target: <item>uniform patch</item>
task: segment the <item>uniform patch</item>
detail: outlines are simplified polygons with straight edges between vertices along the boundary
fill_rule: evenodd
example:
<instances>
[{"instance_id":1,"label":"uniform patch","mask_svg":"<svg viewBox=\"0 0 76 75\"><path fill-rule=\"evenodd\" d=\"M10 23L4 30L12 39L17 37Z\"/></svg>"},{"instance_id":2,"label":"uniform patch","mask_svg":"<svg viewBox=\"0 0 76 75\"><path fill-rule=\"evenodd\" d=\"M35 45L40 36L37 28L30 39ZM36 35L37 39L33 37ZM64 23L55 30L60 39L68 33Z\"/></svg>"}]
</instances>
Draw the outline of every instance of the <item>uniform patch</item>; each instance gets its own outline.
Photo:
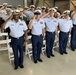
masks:
<instances>
[{"instance_id":1,"label":"uniform patch","mask_svg":"<svg viewBox=\"0 0 76 75\"><path fill-rule=\"evenodd\" d=\"M23 24L22 23L18 24L22 26Z\"/></svg>"},{"instance_id":2,"label":"uniform patch","mask_svg":"<svg viewBox=\"0 0 76 75\"><path fill-rule=\"evenodd\" d=\"M11 24L11 26L14 26L14 24Z\"/></svg>"},{"instance_id":3,"label":"uniform patch","mask_svg":"<svg viewBox=\"0 0 76 75\"><path fill-rule=\"evenodd\" d=\"M48 22L50 22L49 20Z\"/></svg>"},{"instance_id":4,"label":"uniform patch","mask_svg":"<svg viewBox=\"0 0 76 75\"><path fill-rule=\"evenodd\" d=\"M35 22L34 24L36 24Z\"/></svg>"},{"instance_id":5,"label":"uniform patch","mask_svg":"<svg viewBox=\"0 0 76 75\"><path fill-rule=\"evenodd\" d=\"M54 22L57 22L55 19Z\"/></svg>"},{"instance_id":6,"label":"uniform patch","mask_svg":"<svg viewBox=\"0 0 76 75\"><path fill-rule=\"evenodd\" d=\"M40 20L40 24L43 24L42 20L41 22Z\"/></svg>"}]
</instances>

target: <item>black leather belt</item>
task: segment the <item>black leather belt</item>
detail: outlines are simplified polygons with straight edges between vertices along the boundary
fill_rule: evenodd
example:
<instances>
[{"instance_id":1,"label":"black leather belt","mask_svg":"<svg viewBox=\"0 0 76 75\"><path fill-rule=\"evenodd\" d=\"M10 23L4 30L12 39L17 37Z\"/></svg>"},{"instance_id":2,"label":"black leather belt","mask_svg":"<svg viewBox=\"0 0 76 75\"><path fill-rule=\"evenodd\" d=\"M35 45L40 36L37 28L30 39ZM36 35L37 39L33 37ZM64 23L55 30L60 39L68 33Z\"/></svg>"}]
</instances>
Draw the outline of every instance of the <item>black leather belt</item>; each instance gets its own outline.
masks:
<instances>
[{"instance_id":1,"label":"black leather belt","mask_svg":"<svg viewBox=\"0 0 76 75\"><path fill-rule=\"evenodd\" d=\"M70 32L66 32L60 31L60 32L68 34Z\"/></svg>"},{"instance_id":2,"label":"black leather belt","mask_svg":"<svg viewBox=\"0 0 76 75\"><path fill-rule=\"evenodd\" d=\"M46 31L46 32L54 34L52 33L55 33L55 31L53 32Z\"/></svg>"},{"instance_id":3,"label":"black leather belt","mask_svg":"<svg viewBox=\"0 0 76 75\"><path fill-rule=\"evenodd\" d=\"M38 35L31 34L33 35L31 36L42 36L42 34Z\"/></svg>"},{"instance_id":4,"label":"black leather belt","mask_svg":"<svg viewBox=\"0 0 76 75\"><path fill-rule=\"evenodd\" d=\"M23 37L23 36L17 38L10 36L11 38L15 39L19 39Z\"/></svg>"},{"instance_id":5,"label":"black leather belt","mask_svg":"<svg viewBox=\"0 0 76 75\"><path fill-rule=\"evenodd\" d=\"M73 24L73 26L76 26L76 24Z\"/></svg>"}]
</instances>

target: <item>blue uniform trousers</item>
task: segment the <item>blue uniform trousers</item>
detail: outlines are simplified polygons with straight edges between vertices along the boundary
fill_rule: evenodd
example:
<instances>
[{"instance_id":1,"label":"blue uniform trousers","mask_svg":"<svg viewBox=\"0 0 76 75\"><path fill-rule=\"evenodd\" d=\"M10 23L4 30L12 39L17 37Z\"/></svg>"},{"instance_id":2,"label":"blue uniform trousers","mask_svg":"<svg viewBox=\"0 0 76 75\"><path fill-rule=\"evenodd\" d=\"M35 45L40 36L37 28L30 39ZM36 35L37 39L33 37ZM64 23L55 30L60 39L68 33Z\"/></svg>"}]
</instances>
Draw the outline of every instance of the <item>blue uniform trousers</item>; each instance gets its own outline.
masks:
<instances>
[{"instance_id":1,"label":"blue uniform trousers","mask_svg":"<svg viewBox=\"0 0 76 75\"><path fill-rule=\"evenodd\" d=\"M46 52L47 56L49 56L54 53L52 51L53 47L55 38L55 32L51 33L53 32L46 32Z\"/></svg>"},{"instance_id":2,"label":"blue uniform trousers","mask_svg":"<svg viewBox=\"0 0 76 75\"><path fill-rule=\"evenodd\" d=\"M33 60L36 61L40 59L40 55L43 43L43 36L42 35L36 36L38 35L32 35L31 41L32 41L33 53Z\"/></svg>"},{"instance_id":3,"label":"blue uniform trousers","mask_svg":"<svg viewBox=\"0 0 76 75\"><path fill-rule=\"evenodd\" d=\"M76 49L76 25L73 25L72 31L71 34L71 47L72 49Z\"/></svg>"},{"instance_id":4,"label":"blue uniform trousers","mask_svg":"<svg viewBox=\"0 0 76 75\"><path fill-rule=\"evenodd\" d=\"M65 33L67 32L64 32L60 31L59 36L59 47L60 53L62 53L66 52L67 42L68 42L69 32Z\"/></svg>"},{"instance_id":5,"label":"blue uniform trousers","mask_svg":"<svg viewBox=\"0 0 76 75\"><path fill-rule=\"evenodd\" d=\"M18 39L11 37L11 45L13 50L14 56L14 62L15 66L22 66L23 64L23 49L24 51L23 45L24 41L24 37L22 37Z\"/></svg>"}]
</instances>

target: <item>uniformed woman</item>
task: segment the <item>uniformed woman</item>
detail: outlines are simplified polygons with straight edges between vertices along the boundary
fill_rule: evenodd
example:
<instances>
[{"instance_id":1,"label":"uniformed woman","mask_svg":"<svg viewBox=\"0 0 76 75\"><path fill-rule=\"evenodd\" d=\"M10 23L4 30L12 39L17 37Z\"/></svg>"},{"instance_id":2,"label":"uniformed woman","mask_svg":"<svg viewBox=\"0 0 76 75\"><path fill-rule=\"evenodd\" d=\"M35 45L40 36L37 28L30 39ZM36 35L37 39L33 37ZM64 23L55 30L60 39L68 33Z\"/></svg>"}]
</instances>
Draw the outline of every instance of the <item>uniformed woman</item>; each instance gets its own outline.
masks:
<instances>
[{"instance_id":1,"label":"uniformed woman","mask_svg":"<svg viewBox=\"0 0 76 75\"><path fill-rule=\"evenodd\" d=\"M54 56L53 51L52 51L54 43L55 38L55 34L57 31L58 22L56 18L55 19L54 15L56 11L56 9L53 8L49 9L50 14L49 12L49 17L44 19L46 26L46 54L49 59L51 55L53 58Z\"/></svg>"},{"instance_id":2,"label":"uniformed woman","mask_svg":"<svg viewBox=\"0 0 76 75\"><path fill-rule=\"evenodd\" d=\"M69 32L70 34L73 26L72 25L72 21L69 16L70 12L71 11L67 10L63 12L63 18L61 19L59 19L59 27L60 31L59 36L59 50L61 55L66 54L68 54L66 50L68 40L69 36Z\"/></svg>"},{"instance_id":3,"label":"uniformed woman","mask_svg":"<svg viewBox=\"0 0 76 75\"><path fill-rule=\"evenodd\" d=\"M31 29L32 39L31 37L32 42L33 52L33 57L34 63L37 63L37 61L42 62L42 60L40 56L42 46L43 42L44 30L45 26L44 21L40 18L41 16L41 11L39 10L35 10L33 19L30 21L29 25L29 29Z\"/></svg>"}]
</instances>

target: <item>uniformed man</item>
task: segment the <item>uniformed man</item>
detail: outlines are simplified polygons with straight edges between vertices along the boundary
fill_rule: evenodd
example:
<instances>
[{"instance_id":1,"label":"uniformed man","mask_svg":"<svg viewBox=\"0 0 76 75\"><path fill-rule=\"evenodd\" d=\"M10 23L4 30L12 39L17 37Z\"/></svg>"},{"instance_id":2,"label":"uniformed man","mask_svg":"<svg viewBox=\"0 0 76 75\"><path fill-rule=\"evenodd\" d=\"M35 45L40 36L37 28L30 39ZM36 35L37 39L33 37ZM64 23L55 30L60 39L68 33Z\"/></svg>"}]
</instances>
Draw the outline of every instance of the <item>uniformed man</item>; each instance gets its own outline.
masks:
<instances>
[{"instance_id":1,"label":"uniformed man","mask_svg":"<svg viewBox=\"0 0 76 75\"><path fill-rule=\"evenodd\" d=\"M27 17L27 26L29 24L30 20L34 17L34 13L35 7L34 5L31 5L29 10L25 12L25 14Z\"/></svg>"},{"instance_id":2,"label":"uniformed man","mask_svg":"<svg viewBox=\"0 0 76 75\"><path fill-rule=\"evenodd\" d=\"M44 6L42 6L42 16L43 16L46 14L45 9L46 11L46 7Z\"/></svg>"},{"instance_id":3,"label":"uniformed man","mask_svg":"<svg viewBox=\"0 0 76 75\"><path fill-rule=\"evenodd\" d=\"M60 16L61 12L58 8L57 6L53 7L55 8L57 12L55 14L55 18L58 18Z\"/></svg>"},{"instance_id":4,"label":"uniformed man","mask_svg":"<svg viewBox=\"0 0 76 75\"><path fill-rule=\"evenodd\" d=\"M38 7L35 9L40 10L41 10L41 7Z\"/></svg>"},{"instance_id":5,"label":"uniformed man","mask_svg":"<svg viewBox=\"0 0 76 75\"><path fill-rule=\"evenodd\" d=\"M21 11L23 11L23 7L22 9L21 4L20 6L19 4L17 9Z\"/></svg>"},{"instance_id":6,"label":"uniformed man","mask_svg":"<svg viewBox=\"0 0 76 75\"><path fill-rule=\"evenodd\" d=\"M31 29L32 36L31 41L32 41L33 53L33 57L34 63L37 63L37 61L42 62L42 59L40 57L41 50L43 42L44 30L45 26L44 21L40 18L41 16L41 11L39 10L35 10L33 19L30 21L29 25L29 29Z\"/></svg>"},{"instance_id":7,"label":"uniformed man","mask_svg":"<svg viewBox=\"0 0 76 75\"><path fill-rule=\"evenodd\" d=\"M9 8L6 9L6 14L2 14L2 16L1 16L4 21L6 21L12 14L11 9ZM6 30L5 28L5 33L6 31L9 35L10 31L9 26Z\"/></svg>"},{"instance_id":8,"label":"uniformed man","mask_svg":"<svg viewBox=\"0 0 76 75\"><path fill-rule=\"evenodd\" d=\"M9 18L7 20L2 26L2 29L5 29L9 27L10 29L10 31L11 43L14 55L14 59L15 69L14 67L15 70L19 68L17 67L20 66L20 68L24 68L23 63L23 45L27 42L25 41L27 36L27 28L26 23L20 20L19 17L19 11L17 10L18 11L14 11L13 15L13 19L12 16ZM24 41L24 34L25 35L25 39Z\"/></svg>"},{"instance_id":9,"label":"uniformed man","mask_svg":"<svg viewBox=\"0 0 76 75\"><path fill-rule=\"evenodd\" d=\"M12 14L11 9L9 8L6 9L6 14L2 14L2 16L1 16L4 21L6 21Z\"/></svg>"},{"instance_id":10,"label":"uniformed man","mask_svg":"<svg viewBox=\"0 0 76 75\"><path fill-rule=\"evenodd\" d=\"M21 5L18 5L18 8L21 8Z\"/></svg>"},{"instance_id":11,"label":"uniformed man","mask_svg":"<svg viewBox=\"0 0 76 75\"><path fill-rule=\"evenodd\" d=\"M49 6L47 7L46 8L45 12L48 13L50 8Z\"/></svg>"},{"instance_id":12,"label":"uniformed man","mask_svg":"<svg viewBox=\"0 0 76 75\"><path fill-rule=\"evenodd\" d=\"M49 10L50 14L49 12L49 17L44 19L46 26L46 54L48 58L50 58L50 56L54 57L53 51L52 51L54 43L55 38L55 34L57 31L58 21L57 20L54 16L54 14L56 11L54 8L50 8Z\"/></svg>"},{"instance_id":13,"label":"uniformed man","mask_svg":"<svg viewBox=\"0 0 76 75\"><path fill-rule=\"evenodd\" d=\"M54 7L57 11L58 7L57 6Z\"/></svg>"},{"instance_id":14,"label":"uniformed man","mask_svg":"<svg viewBox=\"0 0 76 75\"><path fill-rule=\"evenodd\" d=\"M59 27L60 31L59 36L59 51L61 55L66 54L68 54L66 50L68 39L69 35L69 31L71 34L71 30L73 26L72 25L72 21L69 16L70 12L71 11L67 10L63 12L63 17L65 18L59 19Z\"/></svg>"},{"instance_id":15,"label":"uniformed man","mask_svg":"<svg viewBox=\"0 0 76 75\"><path fill-rule=\"evenodd\" d=\"M3 3L3 5L0 9L0 13L5 14L6 14L6 9L8 5L8 3Z\"/></svg>"},{"instance_id":16,"label":"uniformed man","mask_svg":"<svg viewBox=\"0 0 76 75\"><path fill-rule=\"evenodd\" d=\"M73 26L71 34L71 50L74 51L75 51L76 47L76 11L73 11L71 15L73 24Z\"/></svg>"},{"instance_id":17,"label":"uniformed man","mask_svg":"<svg viewBox=\"0 0 76 75\"><path fill-rule=\"evenodd\" d=\"M12 9L12 5L8 5L9 8Z\"/></svg>"},{"instance_id":18,"label":"uniformed man","mask_svg":"<svg viewBox=\"0 0 76 75\"><path fill-rule=\"evenodd\" d=\"M25 9L26 10L30 8L26 6L25 6L24 10Z\"/></svg>"},{"instance_id":19,"label":"uniformed man","mask_svg":"<svg viewBox=\"0 0 76 75\"><path fill-rule=\"evenodd\" d=\"M59 18L60 14L61 13L57 12L55 14L55 18Z\"/></svg>"},{"instance_id":20,"label":"uniformed man","mask_svg":"<svg viewBox=\"0 0 76 75\"><path fill-rule=\"evenodd\" d=\"M26 22L27 20L27 18L25 14L24 15L24 11L20 11L20 18L21 20Z\"/></svg>"}]
</instances>

